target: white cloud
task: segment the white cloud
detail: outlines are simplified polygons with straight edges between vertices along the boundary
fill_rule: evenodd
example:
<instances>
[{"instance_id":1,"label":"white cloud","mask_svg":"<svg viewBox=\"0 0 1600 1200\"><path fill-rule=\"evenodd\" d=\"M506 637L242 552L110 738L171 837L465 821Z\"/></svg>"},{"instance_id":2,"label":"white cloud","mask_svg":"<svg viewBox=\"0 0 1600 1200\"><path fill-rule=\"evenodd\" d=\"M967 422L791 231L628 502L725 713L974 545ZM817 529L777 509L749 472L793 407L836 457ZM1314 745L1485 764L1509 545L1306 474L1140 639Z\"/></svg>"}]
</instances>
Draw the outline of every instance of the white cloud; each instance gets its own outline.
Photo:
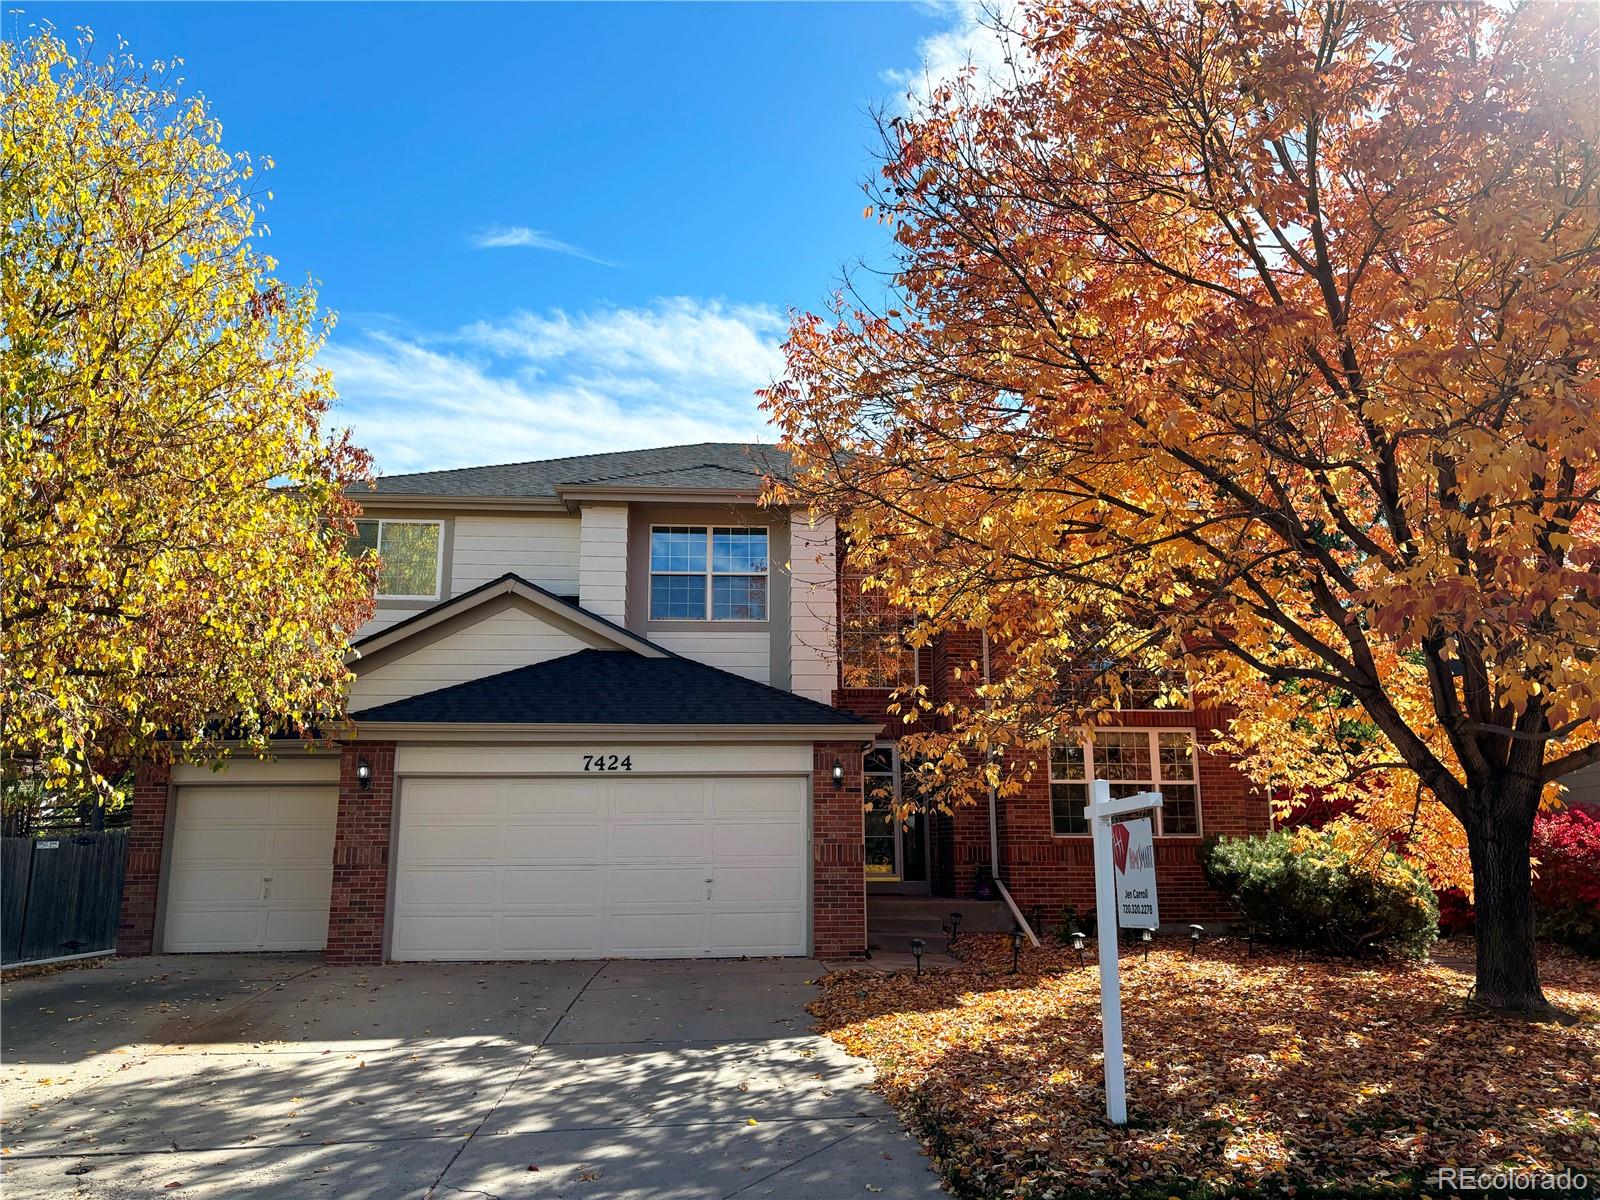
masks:
<instances>
[{"instance_id":1,"label":"white cloud","mask_svg":"<svg viewBox=\"0 0 1600 1200\"><path fill-rule=\"evenodd\" d=\"M930 7L949 18L949 27L923 39L918 45L918 65L907 69L884 70L883 78L898 89L893 103L897 111L904 112L908 105L925 99L936 86L953 79L970 65L976 69L976 81L980 84L1011 77L1008 50L1014 60L1018 50L1017 40L1003 31L1017 24L1014 6L1005 0L934 0Z\"/></svg>"},{"instance_id":2,"label":"white cloud","mask_svg":"<svg viewBox=\"0 0 1600 1200\"><path fill-rule=\"evenodd\" d=\"M526 226L495 226L473 235L471 239L473 245L480 249L529 248L545 250L570 256L607 267L618 267L618 263L595 255L578 246L555 237L546 231L534 229Z\"/></svg>"},{"instance_id":3,"label":"white cloud","mask_svg":"<svg viewBox=\"0 0 1600 1200\"><path fill-rule=\"evenodd\" d=\"M753 393L782 370L783 316L769 308L672 297L641 308L612 308L583 313L519 313L501 322L480 322L444 336L403 336L381 330L326 346L319 362L331 370L341 398L337 418L353 427L355 440L373 452L379 469L391 473L542 458L699 441L773 440Z\"/></svg>"}]
</instances>

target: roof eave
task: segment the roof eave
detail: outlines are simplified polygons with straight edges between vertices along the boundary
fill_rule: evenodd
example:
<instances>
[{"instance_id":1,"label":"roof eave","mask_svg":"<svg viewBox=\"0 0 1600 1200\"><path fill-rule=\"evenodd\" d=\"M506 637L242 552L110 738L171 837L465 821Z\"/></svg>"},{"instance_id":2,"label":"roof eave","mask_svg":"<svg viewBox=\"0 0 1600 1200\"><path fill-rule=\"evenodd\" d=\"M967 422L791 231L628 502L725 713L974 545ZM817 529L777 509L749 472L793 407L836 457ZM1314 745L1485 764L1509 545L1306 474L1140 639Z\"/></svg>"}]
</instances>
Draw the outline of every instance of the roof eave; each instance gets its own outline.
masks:
<instances>
[{"instance_id":1,"label":"roof eave","mask_svg":"<svg viewBox=\"0 0 1600 1200\"><path fill-rule=\"evenodd\" d=\"M546 513L566 514L571 507L555 496L467 496L443 493L390 493L378 491L362 491L345 493L366 508L420 509L434 511L443 510Z\"/></svg>"},{"instance_id":2,"label":"roof eave","mask_svg":"<svg viewBox=\"0 0 1600 1200\"><path fill-rule=\"evenodd\" d=\"M834 740L838 741L871 740L883 730L882 723L846 722L835 724L727 725L687 724L480 723L456 722L370 721L353 718L358 736L400 741L503 742L510 739L522 742L569 742L577 738L608 736L643 742L682 741L687 734L695 734L700 744L722 741L738 742Z\"/></svg>"}]
</instances>

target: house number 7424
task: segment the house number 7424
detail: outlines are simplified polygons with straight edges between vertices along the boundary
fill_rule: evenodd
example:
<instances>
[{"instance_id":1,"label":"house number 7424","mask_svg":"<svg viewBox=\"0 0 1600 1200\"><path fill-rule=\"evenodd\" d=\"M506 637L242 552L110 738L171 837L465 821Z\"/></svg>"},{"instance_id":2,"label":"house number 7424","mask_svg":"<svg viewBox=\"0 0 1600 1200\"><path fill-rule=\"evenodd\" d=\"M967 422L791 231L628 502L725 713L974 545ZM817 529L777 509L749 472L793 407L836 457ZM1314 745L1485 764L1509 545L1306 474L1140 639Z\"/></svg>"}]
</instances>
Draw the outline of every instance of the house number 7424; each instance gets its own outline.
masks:
<instances>
[{"instance_id":1,"label":"house number 7424","mask_svg":"<svg viewBox=\"0 0 1600 1200\"><path fill-rule=\"evenodd\" d=\"M583 755L583 768L584 772L597 771L632 771L631 756L620 757L615 754Z\"/></svg>"}]
</instances>

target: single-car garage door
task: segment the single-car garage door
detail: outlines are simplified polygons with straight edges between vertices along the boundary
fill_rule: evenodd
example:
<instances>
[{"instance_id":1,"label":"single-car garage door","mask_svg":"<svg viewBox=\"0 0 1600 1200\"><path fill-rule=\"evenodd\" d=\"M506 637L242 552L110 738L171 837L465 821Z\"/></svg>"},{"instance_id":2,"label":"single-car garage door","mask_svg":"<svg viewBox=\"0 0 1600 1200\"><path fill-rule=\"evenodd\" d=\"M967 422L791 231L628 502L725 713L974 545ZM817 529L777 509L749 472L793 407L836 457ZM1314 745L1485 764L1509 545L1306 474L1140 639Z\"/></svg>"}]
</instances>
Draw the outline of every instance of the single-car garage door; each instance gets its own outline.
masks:
<instances>
[{"instance_id":1,"label":"single-car garage door","mask_svg":"<svg viewBox=\"0 0 1600 1200\"><path fill-rule=\"evenodd\" d=\"M338 787L328 784L238 785L180 786L177 792L162 949L171 952L321 949L326 945Z\"/></svg>"},{"instance_id":2,"label":"single-car garage door","mask_svg":"<svg viewBox=\"0 0 1600 1200\"><path fill-rule=\"evenodd\" d=\"M401 785L391 956L396 959L459 959L799 955L807 952L807 782L804 778L749 776L698 778L616 776L604 778L410 778Z\"/></svg>"}]
</instances>

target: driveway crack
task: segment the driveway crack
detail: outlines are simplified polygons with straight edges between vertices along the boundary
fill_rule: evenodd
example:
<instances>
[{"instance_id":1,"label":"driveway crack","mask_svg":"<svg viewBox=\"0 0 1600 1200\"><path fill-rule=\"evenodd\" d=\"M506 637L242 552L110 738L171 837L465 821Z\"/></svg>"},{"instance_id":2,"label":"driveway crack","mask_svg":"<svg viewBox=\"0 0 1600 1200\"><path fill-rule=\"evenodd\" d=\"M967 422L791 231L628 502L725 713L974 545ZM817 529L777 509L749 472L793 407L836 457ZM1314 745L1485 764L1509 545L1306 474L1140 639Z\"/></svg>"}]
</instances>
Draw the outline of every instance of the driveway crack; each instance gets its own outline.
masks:
<instances>
[{"instance_id":1,"label":"driveway crack","mask_svg":"<svg viewBox=\"0 0 1600 1200\"><path fill-rule=\"evenodd\" d=\"M880 1123L877 1119L867 1118L842 1135L822 1144L805 1154L753 1180L748 1181L733 1191L723 1195L720 1200L729 1200L774 1177L790 1170L813 1157L842 1143L855 1136L865 1128Z\"/></svg>"},{"instance_id":2,"label":"driveway crack","mask_svg":"<svg viewBox=\"0 0 1600 1200\"><path fill-rule=\"evenodd\" d=\"M468 1191L442 1182L445 1177L477 1134L521 1080L561 1023L593 982L609 963L602 959L591 974L576 991L566 1007L529 1054L520 1069L465 1137L425 1194L425 1200L434 1196L435 1192L442 1186L452 1191L464 1193ZM490 1196L489 1192L478 1192L479 1195Z\"/></svg>"}]
</instances>

